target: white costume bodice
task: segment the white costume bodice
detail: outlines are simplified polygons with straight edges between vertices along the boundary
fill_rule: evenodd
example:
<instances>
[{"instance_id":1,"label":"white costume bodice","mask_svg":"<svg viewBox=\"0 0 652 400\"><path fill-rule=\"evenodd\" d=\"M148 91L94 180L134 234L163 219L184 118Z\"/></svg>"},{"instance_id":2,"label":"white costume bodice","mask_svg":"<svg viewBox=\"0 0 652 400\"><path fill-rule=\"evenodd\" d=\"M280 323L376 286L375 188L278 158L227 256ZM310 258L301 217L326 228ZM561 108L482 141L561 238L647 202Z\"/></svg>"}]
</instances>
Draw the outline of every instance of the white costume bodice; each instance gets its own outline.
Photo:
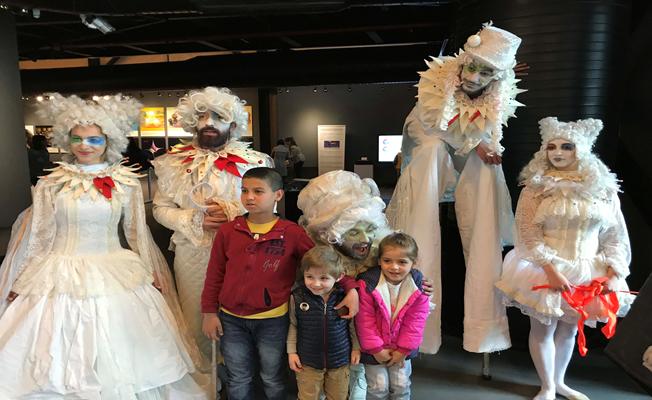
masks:
<instances>
[{"instance_id":1,"label":"white costume bodice","mask_svg":"<svg viewBox=\"0 0 652 400\"><path fill-rule=\"evenodd\" d=\"M69 255L98 254L104 254L121 249L118 233L118 225L121 215L121 201L91 201L90 196L85 195L78 199L73 199L70 193L57 196L55 204L55 217L57 234L53 244L52 253Z\"/></svg>"}]
</instances>

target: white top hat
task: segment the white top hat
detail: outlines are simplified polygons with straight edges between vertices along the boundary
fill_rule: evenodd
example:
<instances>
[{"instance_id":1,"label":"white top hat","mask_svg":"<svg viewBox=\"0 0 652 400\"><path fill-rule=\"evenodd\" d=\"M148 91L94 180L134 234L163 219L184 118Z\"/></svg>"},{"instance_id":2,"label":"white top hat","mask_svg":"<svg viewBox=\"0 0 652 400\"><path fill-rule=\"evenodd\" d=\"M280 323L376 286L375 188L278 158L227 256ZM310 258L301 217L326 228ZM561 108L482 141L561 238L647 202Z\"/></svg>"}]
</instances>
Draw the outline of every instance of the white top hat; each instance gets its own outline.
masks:
<instances>
[{"instance_id":1,"label":"white top hat","mask_svg":"<svg viewBox=\"0 0 652 400\"><path fill-rule=\"evenodd\" d=\"M483 25L483 28L476 34L469 36L464 46L465 52L478 59L499 70L503 70L511 68L515 65L515 58L516 52L521 42L521 38L505 30L492 26L490 22Z\"/></svg>"}]
</instances>

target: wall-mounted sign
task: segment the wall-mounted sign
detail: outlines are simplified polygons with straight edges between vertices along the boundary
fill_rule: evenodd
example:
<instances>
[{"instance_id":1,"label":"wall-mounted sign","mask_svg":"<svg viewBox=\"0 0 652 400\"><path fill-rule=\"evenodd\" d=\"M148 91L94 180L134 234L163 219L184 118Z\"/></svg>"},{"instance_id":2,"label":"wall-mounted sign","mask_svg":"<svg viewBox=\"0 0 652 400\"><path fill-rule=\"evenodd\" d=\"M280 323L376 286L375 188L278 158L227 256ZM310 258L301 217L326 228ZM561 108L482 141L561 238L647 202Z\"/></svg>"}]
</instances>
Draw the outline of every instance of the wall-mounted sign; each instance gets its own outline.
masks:
<instances>
[{"instance_id":1,"label":"wall-mounted sign","mask_svg":"<svg viewBox=\"0 0 652 400\"><path fill-rule=\"evenodd\" d=\"M346 125L318 125L318 175L334 170L343 170L345 158L345 135Z\"/></svg>"}]
</instances>

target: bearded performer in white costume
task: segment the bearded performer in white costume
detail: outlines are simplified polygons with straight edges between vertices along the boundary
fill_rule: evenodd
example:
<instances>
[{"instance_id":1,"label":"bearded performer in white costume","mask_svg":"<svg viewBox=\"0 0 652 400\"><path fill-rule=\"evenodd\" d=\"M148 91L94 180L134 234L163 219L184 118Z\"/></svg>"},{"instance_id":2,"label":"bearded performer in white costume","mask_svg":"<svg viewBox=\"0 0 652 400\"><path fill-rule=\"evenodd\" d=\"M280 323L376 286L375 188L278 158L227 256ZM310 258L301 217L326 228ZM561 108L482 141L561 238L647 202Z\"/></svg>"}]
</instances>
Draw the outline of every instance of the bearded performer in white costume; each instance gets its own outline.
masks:
<instances>
[{"instance_id":1,"label":"bearded performer in white costume","mask_svg":"<svg viewBox=\"0 0 652 400\"><path fill-rule=\"evenodd\" d=\"M521 40L511 33L486 24L477 34L470 36L457 57L439 57L427 62L428 70L420 73L417 104L405 121L403 155L406 163L387 211L389 225L414 236L420 248L420 268L425 276L435 281L434 304L441 305L441 247L438 203L454 190L456 215L466 262L466 278L464 296L464 349L471 352L484 353L506 349L511 346L505 309L495 294L493 285L500 277L502 261L502 245L510 244L513 221L510 198L500 162L503 149L501 143L503 126L521 104L514 99L518 92L514 73L515 55ZM441 343L441 307L438 306L428 319L421 352L436 353ZM455 151L454 157L449 154L449 147Z\"/></svg>"},{"instance_id":2,"label":"bearded performer in white costume","mask_svg":"<svg viewBox=\"0 0 652 400\"><path fill-rule=\"evenodd\" d=\"M625 316L635 297L629 293L625 279L629 274L631 251L629 239L618 196L619 186L616 177L592 151L592 147L603 125L600 120L588 119L562 123L552 116L539 121L542 142L541 147L521 173L520 180L524 188L520 195L516 212L516 247L506 255L502 277L496 284L502 293L506 304L517 307L530 318L529 350L541 383L541 389L533 400L554 400L558 394L570 400L589 400L588 396L569 387L565 381L565 374L573 352L580 315L563 296L571 296L572 301L577 301L586 313L583 324L595 327L597 321L607 321L611 311L615 330L615 316ZM611 293L596 291L601 297L584 297L586 293L581 286L595 285L595 278L602 280L601 285ZM580 353L584 355L583 335L579 335Z\"/></svg>"},{"instance_id":3,"label":"bearded performer in white costume","mask_svg":"<svg viewBox=\"0 0 652 400\"><path fill-rule=\"evenodd\" d=\"M370 178L361 179L356 173L338 170L326 173L312 180L299 194L297 204L303 213L299 222L308 232L315 243L333 246L343 257L346 275L354 277L370 268L378 265L378 243L391 232L383 212L385 205L375 182ZM362 400L366 398L366 383L363 364L351 366L350 400ZM424 289L428 294L432 294L432 281L424 281Z\"/></svg>"},{"instance_id":4,"label":"bearded performer in white costume","mask_svg":"<svg viewBox=\"0 0 652 400\"><path fill-rule=\"evenodd\" d=\"M208 359L211 355L211 343L202 333L202 321L200 307L200 298L214 234L222 223L232 220L246 211L240 203L241 177L248 169L258 167L273 167L273 162L268 155L250 149L248 144L238 140L247 130L248 116L244 108L244 102L225 88L207 87L202 90L192 91L181 98L174 117L174 124L195 135L191 145L177 145L167 154L157 158L153 163L158 180L158 189L154 199L154 218L173 232L169 249L175 251L174 270L182 308L187 322L203 355Z\"/></svg>"},{"instance_id":5,"label":"bearded performer in white costume","mask_svg":"<svg viewBox=\"0 0 652 400\"><path fill-rule=\"evenodd\" d=\"M55 92L41 105L40 116L54 122L54 145L72 153L66 163L62 162L48 175L40 179L33 191L33 205L20 215L13 227L11 240L0 273L0 399L84 399L113 400L208 399L190 375L200 361L200 355L184 322L169 269L146 224L143 196L137 173L119 163L128 143L126 136L139 113L140 103L119 95L93 102L74 96L65 98ZM130 250L121 247L120 224Z\"/></svg>"}]
</instances>

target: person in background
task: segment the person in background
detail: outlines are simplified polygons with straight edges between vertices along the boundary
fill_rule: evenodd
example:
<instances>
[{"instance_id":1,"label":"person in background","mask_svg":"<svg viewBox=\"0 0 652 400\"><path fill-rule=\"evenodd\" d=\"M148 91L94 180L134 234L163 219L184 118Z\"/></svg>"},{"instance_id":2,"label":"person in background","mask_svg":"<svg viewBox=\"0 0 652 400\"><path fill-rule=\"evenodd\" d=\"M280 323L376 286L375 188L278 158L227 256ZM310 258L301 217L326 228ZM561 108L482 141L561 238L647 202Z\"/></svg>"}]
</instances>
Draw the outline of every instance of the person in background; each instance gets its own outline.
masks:
<instances>
[{"instance_id":1,"label":"person in background","mask_svg":"<svg viewBox=\"0 0 652 400\"><path fill-rule=\"evenodd\" d=\"M288 175L289 153L289 148L285 144L284 140L279 139L276 146L272 148L271 155L274 161L274 167L276 171L280 174L284 181L286 180Z\"/></svg>"},{"instance_id":2,"label":"person in background","mask_svg":"<svg viewBox=\"0 0 652 400\"><path fill-rule=\"evenodd\" d=\"M130 137L126 152L123 155L129 160L125 165L129 166L133 166L139 168L137 172L145 172L153 167L149 160L153 159L153 154L141 149L138 144L137 138Z\"/></svg>"},{"instance_id":3,"label":"person in background","mask_svg":"<svg viewBox=\"0 0 652 400\"><path fill-rule=\"evenodd\" d=\"M37 134L32 137L31 146L28 150L28 157L30 176L31 184L35 185L39 178L47 174L44 169L51 167L50 158L47 148L48 147L47 138L43 135Z\"/></svg>"},{"instance_id":4,"label":"person in background","mask_svg":"<svg viewBox=\"0 0 652 400\"><path fill-rule=\"evenodd\" d=\"M302 152L301 148L298 146L293 137L285 137L285 143L288 148L290 152L289 156L290 158L290 162L293 167L294 173L294 178L301 178L303 175L302 169L305 161L305 156Z\"/></svg>"},{"instance_id":5,"label":"person in background","mask_svg":"<svg viewBox=\"0 0 652 400\"><path fill-rule=\"evenodd\" d=\"M396 155L393 161L393 164L396 171L397 178L400 178L401 172L401 168L403 157L402 158L402 153L400 150Z\"/></svg>"}]
</instances>

